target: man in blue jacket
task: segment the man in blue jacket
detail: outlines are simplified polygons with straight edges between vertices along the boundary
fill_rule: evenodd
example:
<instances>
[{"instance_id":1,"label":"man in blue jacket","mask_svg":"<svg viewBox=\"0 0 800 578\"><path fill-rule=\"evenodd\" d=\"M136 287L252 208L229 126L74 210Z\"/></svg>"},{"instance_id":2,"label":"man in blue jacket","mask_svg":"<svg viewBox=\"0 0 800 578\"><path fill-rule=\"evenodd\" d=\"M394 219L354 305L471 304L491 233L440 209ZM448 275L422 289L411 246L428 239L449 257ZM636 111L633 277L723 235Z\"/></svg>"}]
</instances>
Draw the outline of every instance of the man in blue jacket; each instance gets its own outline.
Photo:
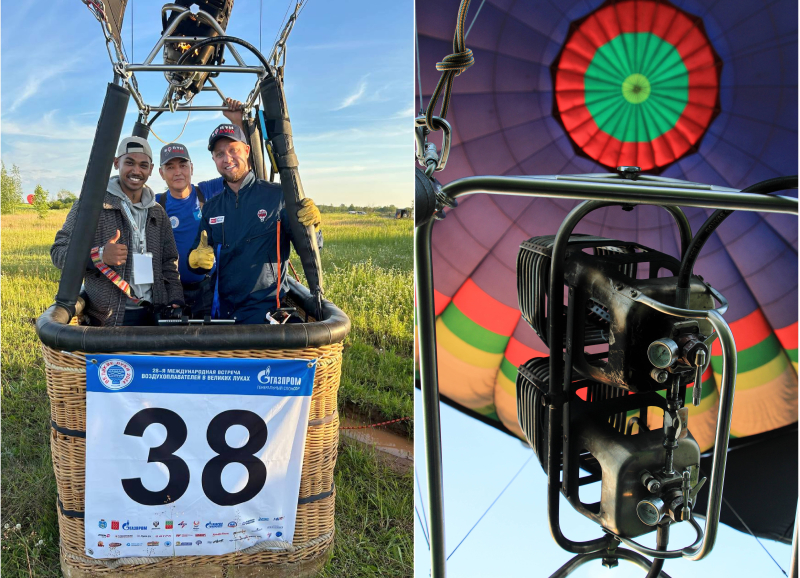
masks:
<instances>
[{"instance_id":1,"label":"man in blue jacket","mask_svg":"<svg viewBox=\"0 0 800 578\"><path fill-rule=\"evenodd\" d=\"M280 185L257 179L249 166L249 146L239 123L219 125L211 134L208 147L218 170L225 182L223 192L207 202L203 209L200 230L189 254L189 270L203 275L217 265L219 296L219 317L223 319L237 319L238 323L264 323L266 314L277 308L286 292L286 270L290 252L291 233ZM305 198L296 216L303 225L319 227L321 214L311 199Z\"/></svg>"},{"instance_id":2,"label":"man in blue jacket","mask_svg":"<svg viewBox=\"0 0 800 578\"><path fill-rule=\"evenodd\" d=\"M197 274L189 270L188 256L199 229L204 203L223 191L223 177L192 184L193 167L189 153L185 146L179 143L171 143L161 148L159 173L169 187L167 191L156 196L156 200L167 211L179 254L178 267L186 304L191 307L194 318L200 318L211 314L215 283L215 268L205 274Z\"/></svg>"}]
</instances>

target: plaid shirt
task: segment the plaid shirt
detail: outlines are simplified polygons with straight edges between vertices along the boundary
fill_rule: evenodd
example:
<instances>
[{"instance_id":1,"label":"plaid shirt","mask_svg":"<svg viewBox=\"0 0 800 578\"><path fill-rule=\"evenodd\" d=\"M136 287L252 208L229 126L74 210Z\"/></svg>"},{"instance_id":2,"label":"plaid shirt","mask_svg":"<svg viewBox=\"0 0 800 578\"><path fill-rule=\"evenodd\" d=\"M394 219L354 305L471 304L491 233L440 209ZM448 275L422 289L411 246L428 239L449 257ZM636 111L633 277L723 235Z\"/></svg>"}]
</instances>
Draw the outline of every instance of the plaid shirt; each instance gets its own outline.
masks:
<instances>
[{"instance_id":1,"label":"plaid shirt","mask_svg":"<svg viewBox=\"0 0 800 578\"><path fill-rule=\"evenodd\" d=\"M177 267L178 254L169 219L164 209L157 203L148 209L146 233L147 249L153 256L154 282L152 286L152 303L157 307L175 303L183 304L183 294ZM127 296L94 266L88 255L84 283L89 299L86 312L93 320L105 326L122 325ZM111 267L126 280L130 281L132 276L132 260L130 249L133 245L132 231L129 223L122 210L122 200L106 191L93 243L93 247L102 247L116 234L117 229L122 233L119 242L129 247L129 256L124 265ZM61 230L57 233L51 249L51 258L54 265L61 270L64 266L70 237L74 228L80 202L80 198L73 205Z\"/></svg>"}]
</instances>

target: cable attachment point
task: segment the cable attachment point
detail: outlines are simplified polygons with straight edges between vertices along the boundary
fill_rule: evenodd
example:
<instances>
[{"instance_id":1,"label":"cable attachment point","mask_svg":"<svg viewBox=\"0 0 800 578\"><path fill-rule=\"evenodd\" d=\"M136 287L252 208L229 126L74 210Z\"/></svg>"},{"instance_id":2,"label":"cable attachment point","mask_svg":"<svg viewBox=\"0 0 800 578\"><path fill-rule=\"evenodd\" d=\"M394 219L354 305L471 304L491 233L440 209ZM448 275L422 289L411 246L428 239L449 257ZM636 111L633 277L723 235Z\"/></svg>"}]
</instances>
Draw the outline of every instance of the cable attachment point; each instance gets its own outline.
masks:
<instances>
[{"instance_id":1,"label":"cable attachment point","mask_svg":"<svg viewBox=\"0 0 800 578\"><path fill-rule=\"evenodd\" d=\"M420 116L415 119L415 135L417 147L417 160L420 165L425 168L425 173L430 178L434 172L444 170L448 159L451 145L451 134L452 130L450 124L444 119L440 117L432 117L434 130L441 130L443 134L441 152L438 152L434 143L428 142L427 138L431 131L428 127L425 116Z\"/></svg>"},{"instance_id":2,"label":"cable attachment point","mask_svg":"<svg viewBox=\"0 0 800 578\"><path fill-rule=\"evenodd\" d=\"M443 220L445 217L444 208L448 207L452 209L457 207L458 203L456 199L450 197L443 192L439 182L434 180L434 189L436 192L436 211L433 216L435 220Z\"/></svg>"},{"instance_id":3,"label":"cable attachment point","mask_svg":"<svg viewBox=\"0 0 800 578\"><path fill-rule=\"evenodd\" d=\"M113 67L115 74L119 75L123 79L128 80L132 76L131 72L127 70L127 63L123 61L113 63Z\"/></svg>"}]
</instances>

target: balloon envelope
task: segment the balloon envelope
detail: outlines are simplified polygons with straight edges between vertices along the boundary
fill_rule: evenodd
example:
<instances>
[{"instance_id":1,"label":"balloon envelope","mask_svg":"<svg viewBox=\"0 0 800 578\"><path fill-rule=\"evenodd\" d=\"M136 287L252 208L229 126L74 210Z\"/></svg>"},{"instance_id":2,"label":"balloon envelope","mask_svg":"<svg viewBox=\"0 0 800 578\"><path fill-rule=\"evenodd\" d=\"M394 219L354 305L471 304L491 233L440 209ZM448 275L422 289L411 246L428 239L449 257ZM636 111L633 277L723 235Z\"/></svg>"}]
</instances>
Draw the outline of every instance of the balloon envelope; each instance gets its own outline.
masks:
<instances>
[{"instance_id":1,"label":"balloon envelope","mask_svg":"<svg viewBox=\"0 0 800 578\"><path fill-rule=\"evenodd\" d=\"M666 177L741 188L768 178L797 173L797 4L793 2L659 2L655 5L686 24L684 38L694 38L699 69L677 39L670 50L653 39L669 43L668 30L635 28L649 2L485 2L465 43L475 53L475 65L456 78L448 118L453 127L453 146L446 170L438 175L443 182L480 174L554 174L608 172L608 166L641 164ZM516 368L531 357L548 355L548 350L520 315L517 302L515 261L520 242L536 235L553 234L576 201L471 195L432 229L440 390L446 402L518 436L515 395ZM736 211L720 226L700 254L695 270L728 298L731 307L725 316L736 340L739 359L732 436L774 445L757 434L791 428L797 421L797 217ZM672 218L663 209L643 205L628 213L616 206L591 213L575 231L630 241L679 257L679 237ZM451 52L458 0L417 4L422 93L426 103L439 77L434 64ZM782 446L793 476L782 471L778 488L763 500L790 513L776 524L767 505L758 520L747 520L760 534L790 540L797 490L796 438L794 453ZM690 407L690 430L705 450L713 444L721 356L717 345L712 351L712 364L704 376L701 407ZM669 72L632 67L623 49L646 46L651 60L672 58L671 70L683 64L683 85L657 85ZM584 68L606 69L606 76L560 86L558 77L566 55L584 51ZM712 211L686 208L694 232ZM682 89L686 94L680 114L661 109ZM571 125L569 95L589 111ZM585 106L591 98L618 108L616 116ZM772 462L756 464L751 457L742 463L763 473ZM742 527L723 507L723 521ZM626 119L625 131L613 125L614 116ZM596 22L595 38L580 26ZM649 98L636 103L646 86L649 82ZM692 79L697 69L706 70L704 80ZM726 492L737 482L726 476ZM744 453L730 452L731 464ZM466 21L469 26L478 6L474 6ZM651 36L619 39L628 33Z\"/></svg>"},{"instance_id":2,"label":"balloon envelope","mask_svg":"<svg viewBox=\"0 0 800 578\"><path fill-rule=\"evenodd\" d=\"M34 202L34 196L33 194L29 194L27 197L27 202L32 205Z\"/></svg>"}]
</instances>

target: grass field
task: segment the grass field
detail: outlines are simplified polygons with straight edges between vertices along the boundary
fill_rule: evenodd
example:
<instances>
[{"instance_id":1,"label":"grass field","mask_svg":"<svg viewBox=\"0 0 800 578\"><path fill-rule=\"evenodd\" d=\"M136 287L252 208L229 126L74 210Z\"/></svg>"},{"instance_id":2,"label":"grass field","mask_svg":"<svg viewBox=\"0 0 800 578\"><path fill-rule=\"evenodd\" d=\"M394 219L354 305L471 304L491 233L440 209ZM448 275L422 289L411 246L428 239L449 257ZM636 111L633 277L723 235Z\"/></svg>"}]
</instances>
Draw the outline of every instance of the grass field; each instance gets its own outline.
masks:
<instances>
[{"instance_id":1,"label":"grass field","mask_svg":"<svg viewBox=\"0 0 800 578\"><path fill-rule=\"evenodd\" d=\"M2 576L59 577L55 485L49 451L49 409L42 358L32 322L53 302L60 273L50 263L49 247L67 211L52 211L41 221L32 210L23 210L18 214L2 217L0 287L0 322L2 326L2 509ZM346 344L339 401L341 413L355 412L377 420L412 416L413 343L412 322L412 224L410 219L398 221L377 216L324 214L323 266L326 296L350 316L353 327ZM349 443L342 443L336 470L337 504L337 534L333 557L322 572L324 577L412 576L413 543L413 485L411 473L400 475L385 467L372 452ZM401 422L409 436L412 432L410 422ZM295 269L301 271L299 260L294 256Z\"/></svg>"}]
</instances>

